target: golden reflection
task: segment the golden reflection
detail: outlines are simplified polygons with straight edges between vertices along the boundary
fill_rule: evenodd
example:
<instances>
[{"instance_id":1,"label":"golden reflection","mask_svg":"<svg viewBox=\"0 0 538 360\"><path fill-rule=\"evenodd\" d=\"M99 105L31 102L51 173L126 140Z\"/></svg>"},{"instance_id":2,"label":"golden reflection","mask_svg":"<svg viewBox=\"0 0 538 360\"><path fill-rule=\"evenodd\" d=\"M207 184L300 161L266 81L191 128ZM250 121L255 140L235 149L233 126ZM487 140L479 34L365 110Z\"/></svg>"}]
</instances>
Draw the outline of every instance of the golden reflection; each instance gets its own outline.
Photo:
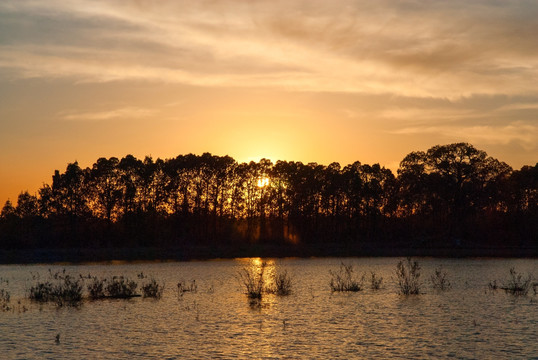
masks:
<instances>
[{"instance_id":1,"label":"golden reflection","mask_svg":"<svg viewBox=\"0 0 538 360\"><path fill-rule=\"evenodd\" d=\"M252 258L251 261L251 265L257 268L260 268L263 263L262 259L258 257L259 258Z\"/></svg>"},{"instance_id":2,"label":"golden reflection","mask_svg":"<svg viewBox=\"0 0 538 360\"><path fill-rule=\"evenodd\" d=\"M235 260L239 262L245 267L251 268L256 271L259 272L261 269L264 263L265 263L265 267L266 269L270 269L274 268L275 264L275 260L273 259L263 259L260 257L254 257L250 258L236 258Z\"/></svg>"}]
</instances>

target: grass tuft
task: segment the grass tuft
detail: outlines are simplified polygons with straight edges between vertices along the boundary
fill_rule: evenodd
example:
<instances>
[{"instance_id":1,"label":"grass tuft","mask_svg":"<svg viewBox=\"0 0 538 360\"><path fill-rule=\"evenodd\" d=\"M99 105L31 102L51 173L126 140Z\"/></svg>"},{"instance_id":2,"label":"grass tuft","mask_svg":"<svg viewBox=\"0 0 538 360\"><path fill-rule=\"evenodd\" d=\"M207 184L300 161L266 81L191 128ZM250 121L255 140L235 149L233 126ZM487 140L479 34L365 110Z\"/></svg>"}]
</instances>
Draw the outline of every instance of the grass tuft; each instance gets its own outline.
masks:
<instances>
[{"instance_id":1,"label":"grass tuft","mask_svg":"<svg viewBox=\"0 0 538 360\"><path fill-rule=\"evenodd\" d=\"M90 298L94 300L99 299L105 298L104 284L106 280L107 279L100 279L96 277L91 277L91 281L87 286L88 293Z\"/></svg>"},{"instance_id":2,"label":"grass tuft","mask_svg":"<svg viewBox=\"0 0 538 360\"><path fill-rule=\"evenodd\" d=\"M0 310L4 312L12 309L10 305L10 296L11 298L9 291L3 288L0 288Z\"/></svg>"},{"instance_id":3,"label":"grass tuft","mask_svg":"<svg viewBox=\"0 0 538 360\"><path fill-rule=\"evenodd\" d=\"M267 266L267 262L262 262L259 267L246 267L242 268L238 275L240 280L244 287L248 298L251 299L261 299L263 293L265 289L265 285L264 274Z\"/></svg>"},{"instance_id":4,"label":"grass tuft","mask_svg":"<svg viewBox=\"0 0 538 360\"><path fill-rule=\"evenodd\" d=\"M329 271L331 278L329 284L332 292L357 292L362 290L362 288L365 276L364 275L359 279L354 276L354 271L352 265L346 265L342 263L337 271Z\"/></svg>"},{"instance_id":5,"label":"grass tuft","mask_svg":"<svg viewBox=\"0 0 538 360\"><path fill-rule=\"evenodd\" d=\"M431 276L431 282L434 289L442 290L443 291L448 290L451 288L451 284L448 278L447 272L442 270L441 268L436 268L434 272Z\"/></svg>"},{"instance_id":6,"label":"grass tuft","mask_svg":"<svg viewBox=\"0 0 538 360\"><path fill-rule=\"evenodd\" d=\"M406 261L402 260L397 264L396 272L397 282L400 290L400 294L407 295L413 295L420 294L420 289L421 285L420 278L420 270L421 268L417 261L413 261L409 256Z\"/></svg>"},{"instance_id":7,"label":"grass tuft","mask_svg":"<svg viewBox=\"0 0 538 360\"><path fill-rule=\"evenodd\" d=\"M382 277L377 277L376 273L372 271L371 274L370 286L372 290L379 290L381 287L383 279Z\"/></svg>"},{"instance_id":8,"label":"grass tuft","mask_svg":"<svg viewBox=\"0 0 538 360\"><path fill-rule=\"evenodd\" d=\"M34 301L43 302L55 302L58 306L69 305L77 305L81 302L83 290L82 281L68 274L65 274L65 269L61 272L52 273L49 269L49 280L44 282L38 282L29 289L29 298Z\"/></svg>"},{"instance_id":9,"label":"grass tuft","mask_svg":"<svg viewBox=\"0 0 538 360\"><path fill-rule=\"evenodd\" d=\"M527 295L532 285L532 278L529 273L525 279L522 273L518 273L513 267L509 269L510 276L509 280L505 283L500 288L504 290L504 291L513 295Z\"/></svg>"},{"instance_id":10,"label":"grass tuft","mask_svg":"<svg viewBox=\"0 0 538 360\"><path fill-rule=\"evenodd\" d=\"M273 282L273 285L271 289L271 292L277 295L282 296L286 296L291 294L292 290L292 282L291 278L286 270L278 271L274 273L272 278Z\"/></svg>"},{"instance_id":11,"label":"grass tuft","mask_svg":"<svg viewBox=\"0 0 538 360\"><path fill-rule=\"evenodd\" d=\"M155 279L151 278L150 281L142 285L141 289L142 291L142 296L145 298L149 298L147 297L160 299L164 290L164 285L159 284Z\"/></svg>"},{"instance_id":12,"label":"grass tuft","mask_svg":"<svg viewBox=\"0 0 538 360\"><path fill-rule=\"evenodd\" d=\"M105 293L107 297L114 298L122 299L134 297L139 296L136 292L138 285L135 281L130 279L123 276L113 276L111 279L107 280L107 283L105 287Z\"/></svg>"}]
</instances>

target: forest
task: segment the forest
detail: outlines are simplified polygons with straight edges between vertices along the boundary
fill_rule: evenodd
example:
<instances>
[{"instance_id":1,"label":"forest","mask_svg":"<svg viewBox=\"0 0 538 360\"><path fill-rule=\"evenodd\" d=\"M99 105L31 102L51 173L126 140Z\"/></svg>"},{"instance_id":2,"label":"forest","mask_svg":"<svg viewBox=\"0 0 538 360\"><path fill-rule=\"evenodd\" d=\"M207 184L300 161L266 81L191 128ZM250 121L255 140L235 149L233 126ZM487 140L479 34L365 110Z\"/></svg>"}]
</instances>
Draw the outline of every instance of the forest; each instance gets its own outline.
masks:
<instances>
[{"instance_id":1,"label":"forest","mask_svg":"<svg viewBox=\"0 0 538 360\"><path fill-rule=\"evenodd\" d=\"M401 162L396 174L378 164L368 165L357 161L343 167L337 162L328 165L263 159L258 162L239 163L229 156L187 154L164 160L147 157L142 161L129 154L122 158L99 158L91 167L81 168L77 162L69 163L64 172L54 171L51 184L44 184L36 195L21 192L15 204L8 200L0 212L0 249L87 249L140 248L174 249L178 253L199 247L214 249L211 256L240 255L242 248L280 248L283 256L310 254L306 249L320 249L319 254L330 254L336 248L350 255L373 254L391 254L392 249L446 249L449 256L452 249L502 249L519 249L530 256L536 256L538 245L538 164L516 170L467 143L434 146L426 151L411 152Z\"/></svg>"}]
</instances>

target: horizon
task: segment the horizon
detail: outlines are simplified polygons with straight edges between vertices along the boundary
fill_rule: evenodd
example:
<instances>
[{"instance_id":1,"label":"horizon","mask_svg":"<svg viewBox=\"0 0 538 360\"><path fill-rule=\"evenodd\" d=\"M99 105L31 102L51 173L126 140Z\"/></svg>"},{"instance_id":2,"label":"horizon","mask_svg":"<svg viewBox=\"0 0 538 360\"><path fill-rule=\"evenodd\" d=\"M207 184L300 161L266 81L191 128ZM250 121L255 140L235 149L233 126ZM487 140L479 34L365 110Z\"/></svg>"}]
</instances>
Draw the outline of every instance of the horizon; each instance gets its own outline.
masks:
<instances>
[{"instance_id":1,"label":"horizon","mask_svg":"<svg viewBox=\"0 0 538 360\"><path fill-rule=\"evenodd\" d=\"M417 3L385 0L377 2L339 0L330 4L320 0L309 1L155 2L118 3L50 0L46 3L9 0L0 3L0 126L0 202L15 201L21 192L35 194L44 183L50 183L55 168L63 172L67 164L77 161L84 169L101 157L143 156L165 159L188 153L199 154L229 155L241 163L259 159L348 164L358 161L364 164L378 163L396 173L400 161L412 151L424 151L436 145L466 142L516 169L538 163L538 53L537 24L538 4L512 0L499 3L462 1Z\"/></svg>"}]
</instances>

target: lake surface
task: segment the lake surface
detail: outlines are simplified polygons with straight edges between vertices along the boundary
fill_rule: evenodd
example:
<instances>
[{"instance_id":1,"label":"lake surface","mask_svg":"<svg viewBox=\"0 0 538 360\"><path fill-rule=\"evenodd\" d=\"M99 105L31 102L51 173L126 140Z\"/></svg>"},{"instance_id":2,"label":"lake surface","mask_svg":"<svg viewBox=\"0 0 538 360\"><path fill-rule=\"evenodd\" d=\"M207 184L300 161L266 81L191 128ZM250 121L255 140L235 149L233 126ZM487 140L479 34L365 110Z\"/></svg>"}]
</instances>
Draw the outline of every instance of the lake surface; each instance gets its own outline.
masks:
<instances>
[{"instance_id":1,"label":"lake surface","mask_svg":"<svg viewBox=\"0 0 538 360\"><path fill-rule=\"evenodd\" d=\"M260 304L250 304L238 279L241 268L260 266L260 259L246 259L188 262L73 265L0 265L1 286L10 292L12 310L0 313L0 357L7 359L71 359L76 358L99 359L206 359L225 358L262 359L285 358L293 359L406 358L444 358L521 359L538 358L538 296L531 290L527 296L513 296L501 290L491 291L488 286L489 281L496 280L501 283L509 278L509 268L538 276L538 259L444 259L418 258L422 271L422 294L409 296L399 295L395 277L397 258L330 258L326 259L267 259L268 267L286 269L294 281L291 296L265 295ZM71 275L88 274L100 277L123 275L138 281L137 275L141 272L166 285L162 299L136 298L125 300L111 299L92 301L86 300L78 307L34 303L26 299L28 288L36 283L36 278L47 279L50 268L52 272L64 270ZM372 270L384 278L381 290L372 290L365 281L365 290L355 293L333 293L330 289L330 270L335 271L342 262L353 265L356 273L366 273L368 279ZM438 266L446 270L452 287L448 292L431 289L430 276ZM197 290L178 296L177 283L196 280ZM54 341L58 333L61 341Z\"/></svg>"}]
</instances>

